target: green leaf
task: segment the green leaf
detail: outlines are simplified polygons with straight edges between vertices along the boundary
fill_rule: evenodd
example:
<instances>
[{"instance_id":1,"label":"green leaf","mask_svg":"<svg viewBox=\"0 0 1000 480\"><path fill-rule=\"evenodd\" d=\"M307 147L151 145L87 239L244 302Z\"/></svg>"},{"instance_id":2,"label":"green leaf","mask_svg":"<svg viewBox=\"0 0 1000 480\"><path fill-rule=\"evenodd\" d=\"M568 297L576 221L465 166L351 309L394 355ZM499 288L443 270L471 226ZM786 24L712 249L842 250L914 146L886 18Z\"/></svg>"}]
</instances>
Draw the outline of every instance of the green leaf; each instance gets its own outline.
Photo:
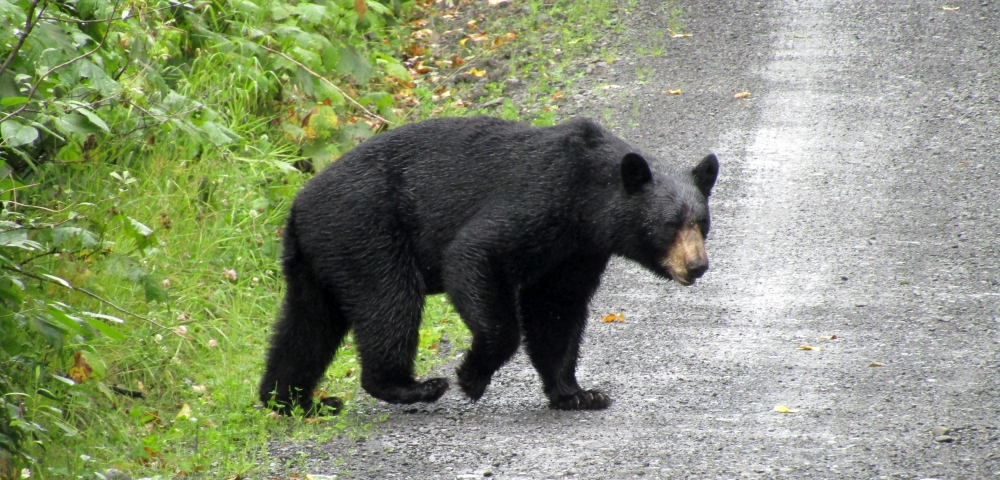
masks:
<instances>
[{"instance_id":1,"label":"green leaf","mask_svg":"<svg viewBox=\"0 0 1000 480\"><path fill-rule=\"evenodd\" d=\"M392 106L393 102L391 95L386 92L371 92L361 97L358 101L360 104L365 105L373 103L379 110Z\"/></svg>"},{"instance_id":2,"label":"green leaf","mask_svg":"<svg viewBox=\"0 0 1000 480\"><path fill-rule=\"evenodd\" d=\"M320 101L329 100L332 105L343 106L346 102L344 96L335 88L325 82L319 82L315 91L316 98Z\"/></svg>"},{"instance_id":3,"label":"green leaf","mask_svg":"<svg viewBox=\"0 0 1000 480\"><path fill-rule=\"evenodd\" d=\"M72 289L72 285L66 280L56 276L49 274L41 274L41 276L45 277L66 287Z\"/></svg>"},{"instance_id":4,"label":"green leaf","mask_svg":"<svg viewBox=\"0 0 1000 480\"><path fill-rule=\"evenodd\" d=\"M62 349L64 338L64 332L60 329L51 324L44 318L38 315L34 315L29 322L30 326L45 336L51 346L58 351Z\"/></svg>"},{"instance_id":5,"label":"green leaf","mask_svg":"<svg viewBox=\"0 0 1000 480\"><path fill-rule=\"evenodd\" d=\"M75 429L61 422L53 420L52 422L58 427L63 430L66 436L78 436L79 434Z\"/></svg>"},{"instance_id":6,"label":"green leaf","mask_svg":"<svg viewBox=\"0 0 1000 480\"><path fill-rule=\"evenodd\" d=\"M82 108L77 110L88 119L94 125L106 133L110 132L107 124L96 113L92 111L88 108Z\"/></svg>"},{"instance_id":7,"label":"green leaf","mask_svg":"<svg viewBox=\"0 0 1000 480\"><path fill-rule=\"evenodd\" d=\"M227 145L233 143L239 139L239 136L227 128L214 122L208 121L202 124L200 128L208 137L213 144L220 146Z\"/></svg>"},{"instance_id":8,"label":"green leaf","mask_svg":"<svg viewBox=\"0 0 1000 480\"><path fill-rule=\"evenodd\" d=\"M98 245L99 239L95 234L85 229L77 227L59 227L52 229L52 240L53 246L58 246L67 240L73 237L78 237L83 246L89 248L93 248Z\"/></svg>"},{"instance_id":9,"label":"green leaf","mask_svg":"<svg viewBox=\"0 0 1000 480\"><path fill-rule=\"evenodd\" d=\"M337 70L342 74L350 74L361 84L367 83L371 76L373 71L372 65L351 46L343 46L338 51L340 57L337 66Z\"/></svg>"},{"instance_id":10,"label":"green leaf","mask_svg":"<svg viewBox=\"0 0 1000 480\"><path fill-rule=\"evenodd\" d=\"M76 317L71 316L51 305L46 308L46 313L50 314L50 318L59 324L66 327L70 331L77 333L87 338L92 336L90 332L81 325L82 320Z\"/></svg>"},{"instance_id":11,"label":"green leaf","mask_svg":"<svg viewBox=\"0 0 1000 480\"><path fill-rule=\"evenodd\" d=\"M124 320L120 318L109 315L97 313L89 312L82 312L83 315L93 318L106 320L113 323L120 324L124 324Z\"/></svg>"},{"instance_id":12,"label":"green leaf","mask_svg":"<svg viewBox=\"0 0 1000 480\"><path fill-rule=\"evenodd\" d=\"M121 90L121 85L105 73L102 68L87 60L80 60L80 76L89 79L89 84L103 96L108 97L118 94Z\"/></svg>"},{"instance_id":13,"label":"green leaf","mask_svg":"<svg viewBox=\"0 0 1000 480\"><path fill-rule=\"evenodd\" d=\"M136 242L137 247L141 250L145 250L148 246L152 244L153 238L153 230L134 219L125 215L116 215L114 218L120 221L125 232L128 237Z\"/></svg>"},{"instance_id":14,"label":"green leaf","mask_svg":"<svg viewBox=\"0 0 1000 480\"><path fill-rule=\"evenodd\" d=\"M386 73L390 75L399 79L407 81L411 81L412 79L407 70L404 66L398 63L388 63L385 67Z\"/></svg>"},{"instance_id":15,"label":"green leaf","mask_svg":"<svg viewBox=\"0 0 1000 480\"><path fill-rule=\"evenodd\" d=\"M102 132L107 132L107 126L102 120L100 124L93 122L88 116L75 113L71 113L57 118L55 122L56 128L65 133L78 133L88 135Z\"/></svg>"},{"instance_id":16,"label":"green leaf","mask_svg":"<svg viewBox=\"0 0 1000 480\"><path fill-rule=\"evenodd\" d=\"M7 97L0 99L0 106L14 106L23 104L28 102L31 100L27 97L22 97L19 96L15 97Z\"/></svg>"},{"instance_id":17,"label":"green leaf","mask_svg":"<svg viewBox=\"0 0 1000 480\"><path fill-rule=\"evenodd\" d=\"M87 324L107 337L117 341L125 340L125 336L118 330L112 326L94 318L87 318L85 320Z\"/></svg>"},{"instance_id":18,"label":"green leaf","mask_svg":"<svg viewBox=\"0 0 1000 480\"><path fill-rule=\"evenodd\" d=\"M325 6L309 3L303 3L305 2L297 4L293 9L293 13L299 16L307 22L313 24L318 24L323 21L327 10Z\"/></svg>"},{"instance_id":19,"label":"green leaf","mask_svg":"<svg viewBox=\"0 0 1000 480\"><path fill-rule=\"evenodd\" d=\"M43 249L43 246L37 242L28 239L27 230L23 229L18 229L0 232L0 247L4 247L19 248L27 250L39 250Z\"/></svg>"},{"instance_id":20,"label":"green leaf","mask_svg":"<svg viewBox=\"0 0 1000 480\"><path fill-rule=\"evenodd\" d=\"M12 118L0 124L0 133L7 147L16 147L33 143L38 137L38 131L33 127L24 125Z\"/></svg>"},{"instance_id":21,"label":"green leaf","mask_svg":"<svg viewBox=\"0 0 1000 480\"><path fill-rule=\"evenodd\" d=\"M165 289L150 274L143 277L141 282L143 286L146 299L147 302L160 301L158 302L165 303L169 301L169 297Z\"/></svg>"}]
</instances>

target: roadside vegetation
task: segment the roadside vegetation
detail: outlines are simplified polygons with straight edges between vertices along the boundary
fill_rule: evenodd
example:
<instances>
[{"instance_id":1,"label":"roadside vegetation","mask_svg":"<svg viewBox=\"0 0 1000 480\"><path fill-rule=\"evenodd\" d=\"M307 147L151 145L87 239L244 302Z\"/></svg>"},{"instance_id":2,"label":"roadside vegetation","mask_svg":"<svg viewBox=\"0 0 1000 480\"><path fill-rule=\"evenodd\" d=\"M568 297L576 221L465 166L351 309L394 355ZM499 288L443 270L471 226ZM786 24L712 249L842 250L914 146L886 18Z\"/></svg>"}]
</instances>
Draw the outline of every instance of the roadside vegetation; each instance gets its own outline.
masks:
<instances>
[{"instance_id":1,"label":"roadside vegetation","mask_svg":"<svg viewBox=\"0 0 1000 480\"><path fill-rule=\"evenodd\" d=\"M235 478L298 474L296 463L271 464L267 443L287 438L362 435L372 422L350 413L355 402L373 400L358 394L357 363L349 337L328 371L320 394L346 398L347 413L339 416L278 418L259 406L256 394L266 340L283 289L278 264L282 223L289 203L304 181L359 142L387 128L433 116L489 114L545 125L557 122L568 88L589 74L577 59L590 57L613 63L616 45L598 39L621 30L615 13L634 6L605 0L497 2L487 1L324 0L313 3L269 0L77 0L0 0L0 339L0 478L104 478L112 468L134 476ZM420 341L419 368L421 374L464 350L467 332L444 297L428 298Z\"/></svg>"}]
</instances>

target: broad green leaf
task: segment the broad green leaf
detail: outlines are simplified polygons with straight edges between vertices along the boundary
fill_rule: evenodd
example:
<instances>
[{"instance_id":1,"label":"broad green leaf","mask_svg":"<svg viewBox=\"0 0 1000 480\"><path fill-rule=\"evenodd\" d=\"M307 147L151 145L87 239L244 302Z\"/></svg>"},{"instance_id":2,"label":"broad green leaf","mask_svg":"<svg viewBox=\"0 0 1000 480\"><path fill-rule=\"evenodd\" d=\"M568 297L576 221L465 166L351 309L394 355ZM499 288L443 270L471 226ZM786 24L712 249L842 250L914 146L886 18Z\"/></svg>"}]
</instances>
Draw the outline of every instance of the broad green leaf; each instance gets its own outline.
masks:
<instances>
[{"instance_id":1,"label":"broad green leaf","mask_svg":"<svg viewBox=\"0 0 1000 480\"><path fill-rule=\"evenodd\" d=\"M71 113L57 117L55 122L56 128L65 133L78 133L86 135L104 132L108 132L106 123L99 124L94 122L87 116L76 113Z\"/></svg>"},{"instance_id":2,"label":"broad green leaf","mask_svg":"<svg viewBox=\"0 0 1000 480\"><path fill-rule=\"evenodd\" d=\"M281 3L277 3L271 10L271 16L274 21L279 21L283 20L287 18L291 15L292 11L288 5Z\"/></svg>"},{"instance_id":3,"label":"broad green leaf","mask_svg":"<svg viewBox=\"0 0 1000 480\"><path fill-rule=\"evenodd\" d=\"M46 313L50 314L50 318L59 324L66 327L69 330L79 334L86 338L92 336L90 332L81 325L82 320L74 316L69 315L57 308L51 305L46 308Z\"/></svg>"},{"instance_id":4,"label":"broad green leaf","mask_svg":"<svg viewBox=\"0 0 1000 480\"><path fill-rule=\"evenodd\" d=\"M318 24L323 21L327 10L325 6L309 3L302 2L295 6L292 10L294 14L298 15L307 22L313 24Z\"/></svg>"},{"instance_id":5,"label":"broad green leaf","mask_svg":"<svg viewBox=\"0 0 1000 480\"><path fill-rule=\"evenodd\" d=\"M126 235L131 239L135 241L138 248L143 251L153 242L153 230L134 219L125 215L122 214L114 216L113 220L119 220Z\"/></svg>"},{"instance_id":6,"label":"broad green leaf","mask_svg":"<svg viewBox=\"0 0 1000 480\"><path fill-rule=\"evenodd\" d=\"M87 60L80 60L80 76L89 79L90 85L102 95L107 97L115 95L121 91L121 85L105 73L102 68Z\"/></svg>"},{"instance_id":7,"label":"broad green leaf","mask_svg":"<svg viewBox=\"0 0 1000 480\"><path fill-rule=\"evenodd\" d=\"M337 70L342 74L350 74L361 84L367 83L371 76L373 71L372 67L368 61L362 56L351 46L343 46L338 51L340 57L337 66Z\"/></svg>"},{"instance_id":8,"label":"broad green leaf","mask_svg":"<svg viewBox=\"0 0 1000 480\"><path fill-rule=\"evenodd\" d=\"M335 88L325 82L320 81L318 84L315 91L316 100L322 101L329 100L332 105L343 106L346 102L344 96Z\"/></svg>"},{"instance_id":9,"label":"broad green leaf","mask_svg":"<svg viewBox=\"0 0 1000 480\"><path fill-rule=\"evenodd\" d=\"M385 67L386 73L390 75L399 79L407 81L411 81L412 79L407 70L404 66L398 63L388 63Z\"/></svg>"},{"instance_id":10,"label":"broad green leaf","mask_svg":"<svg viewBox=\"0 0 1000 480\"><path fill-rule=\"evenodd\" d=\"M24 24L24 13L21 9L5 0L0 0L0 18L5 18L12 19L14 23Z\"/></svg>"},{"instance_id":11,"label":"broad green leaf","mask_svg":"<svg viewBox=\"0 0 1000 480\"><path fill-rule=\"evenodd\" d=\"M106 133L109 133L109 128L107 124L96 113L92 111L88 108L82 108L77 110L96 126Z\"/></svg>"},{"instance_id":12,"label":"broad green leaf","mask_svg":"<svg viewBox=\"0 0 1000 480\"><path fill-rule=\"evenodd\" d=\"M93 328L109 338L118 341L124 340L125 336L117 329L95 318L85 319L86 323Z\"/></svg>"},{"instance_id":13,"label":"broad green leaf","mask_svg":"<svg viewBox=\"0 0 1000 480\"><path fill-rule=\"evenodd\" d=\"M7 97L0 99L0 105L5 106L14 106L24 104L31 100L27 97L16 96L18 97ZM1 3L4 0L0 0Z\"/></svg>"},{"instance_id":14,"label":"broad green leaf","mask_svg":"<svg viewBox=\"0 0 1000 480\"><path fill-rule=\"evenodd\" d=\"M19 248L27 250L39 250L43 249L43 246L37 242L28 239L27 230L23 229L18 229L0 232L0 247L6 247Z\"/></svg>"},{"instance_id":15,"label":"broad green leaf","mask_svg":"<svg viewBox=\"0 0 1000 480\"><path fill-rule=\"evenodd\" d=\"M214 122L209 121L204 123L199 127L215 145L221 146L230 144L239 139L239 136L227 128Z\"/></svg>"},{"instance_id":16,"label":"broad green leaf","mask_svg":"<svg viewBox=\"0 0 1000 480\"><path fill-rule=\"evenodd\" d=\"M85 229L77 227L60 227L52 229L52 242L54 246L58 246L67 240L73 237L79 237L82 245L88 248L92 248L98 245L99 238L93 233Z\"/></svg>"},{"instance_id":17,"label":"broad green leaf","mask_svg":"<svg viewBox=\"0 0 1000 480\"><path fill-rule=\"evenodd\" d=\"M45 336L51 346L57 351L62 349L64 338L64 332L57 327L52 325L44 318L38 315L34 315L29 322L30 326L40 333Z\"/></svg>"},{"instance_id":18,"label":"broad green leaf","mask_svg":"<svg viewBox=\"0 0 1000 480\"><path fill-rule=\"evenodd\" d=\"M38 138L38 132L34 127L23 125L15 119L11 118L0 124L0 136L1 134L6 147L17 147L32 143Z\"/></svg>"},{"instance_id":19,"label":"broad green leaf","mask_svg":"<svg viewBox=\"0 0 1000 480\"><path fill-rule=\"evenodd\" d=\"M374 104L379 109L386 108L392 106L393 102L391 95L386 92L372 92L361 97L358 101L361 105Z\"/></svg>"},{"instance_id":20,"label":"broad green leaf","mask_svg":"<svg viewBox=\"0 0 1000 480\"><path fill-rule=\"evenodd\" d=\"M169 297L166 291L159 282L150 275L147 275L142 278L142 283L147 303L148 302L158 301L164 303L169 302Z\"/></svg>"}]
</instances>

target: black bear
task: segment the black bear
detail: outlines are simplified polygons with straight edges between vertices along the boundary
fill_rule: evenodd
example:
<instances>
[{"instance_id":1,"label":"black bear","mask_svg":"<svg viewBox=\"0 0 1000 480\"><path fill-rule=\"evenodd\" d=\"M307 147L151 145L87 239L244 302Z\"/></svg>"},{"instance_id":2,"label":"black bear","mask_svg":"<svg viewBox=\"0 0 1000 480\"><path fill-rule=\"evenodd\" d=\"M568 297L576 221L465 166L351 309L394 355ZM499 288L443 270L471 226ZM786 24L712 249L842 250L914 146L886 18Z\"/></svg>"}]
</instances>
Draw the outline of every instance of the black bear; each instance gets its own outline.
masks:
<instances>
[{"instance_id":1,"label":"black bear","mask_svg":"<svg viewBox=\"0 0 1000 480\"><path fill-rule=\"evenodd\" d=\"M445 292L472 333L472 344L456 373L459 385L472 401L480 399L495 372L514 355L523 337L528 355L539 374L552 409L604 409L612 402L605 393L580 388L574 374L591 298L612 255L623 256L683 285L691 285L709 268L703 241L710 228L707 200L718 175L718 160L711 154L690 170L655 164L653 169L636 149L589 119L575 119L555 126L539 128L488 117L435 119L403 126L365 141L306 183L293 202L284 233L283 271L287 284L281 315L273 335L260 388L261 400L284 413L297 404L307 410L313 406L312 393L349 329L353 329L361 366L361 386L372 396L391 403L433 402L449 388L445 378L415 380L413 368L425 295ZM330 406L339 407L338 399L327 399Z\"/></svg>"}]
</instances>

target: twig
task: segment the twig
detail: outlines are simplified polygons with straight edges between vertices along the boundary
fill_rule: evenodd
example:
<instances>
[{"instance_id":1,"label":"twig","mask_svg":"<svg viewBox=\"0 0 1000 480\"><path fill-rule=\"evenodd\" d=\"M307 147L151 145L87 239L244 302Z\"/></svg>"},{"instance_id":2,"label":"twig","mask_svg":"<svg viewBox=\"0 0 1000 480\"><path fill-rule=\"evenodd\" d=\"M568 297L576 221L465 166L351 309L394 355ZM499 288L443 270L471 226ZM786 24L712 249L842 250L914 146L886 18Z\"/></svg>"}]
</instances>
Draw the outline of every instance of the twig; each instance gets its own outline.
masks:
<instances>
[{"instance_id":1,"label":"twig","mask_svg":"<svg viewBox=\"0 0 1000 480\"><path fill-rule=\"evenodd\" d=\"M41 281L62 286L73 291L77 291L97 300L123 313L145 321L164 330L169 330L167 327L147 317L135 313L125 309L102 297L81 287L77 287L59 282L27 272L7 266L0 266L0 268Z\"/></svg>"},{"instance_id":2,"label":"twig","mask_svg":"<svg viewBox=\"0 0 1000 480\"><path fill-rule=\"evenodd\" d=\"M39 0L32 0L28 7L26 14L25 30L19 38L17 43L13 48L10 54L3 64L0 67L0 75L2 75L16 56L34 27L40 19L36 19L33 23L32 18L34 15L34 10L39 2ZM45 8L45 4L43 4L42 8L39 12L39 17L40 17Z\"/></svg>"},{"instance_id":3,"label":"twig","mask_svg":"<svg viewBox=\"0 0 1000 480\"><path fill-rule=\"evenodd\" d=\"M35 92L43 80L56 71L62 68L92 55L101 49L104 45L112 29L108 28L102 38L100 43L93 49L58 65L50 69L35 82L27 95L28 98L32 98ZM5 121L18 115L28 107L29 103L25 103L18 109L0 119L0 124ZM115 16L120 3L116 3L112 11L112 16Z\"/></svg>"},{"instance_id":4,"label":"twig","mask_svg":"<svg viewBox=\"0 0 1000 480\"><path fill-rule=\"evenodd\" d=\"M336 85L326 78L313 71L303 64L295 60L284 53L270 48L264 45L260 45L264 50L278 55L298 66L314 77L322 81L336 90L350 102L363 111L367 115L372 118L382 122L388 125L393 125L393 123L370 111L352 98L345 92Z\"/></svg>"},{"instance_id":5,"label":"twig","mask_svg":"<svg viewBox=\"0 0 1000 480\"><path fill-rule=\"evenodd\" d=\"M10 204L14 206L32 208L52 213L61 213L71 208L76 205L71 205L59 210L54 210L44 207L34 205L26 204L19 203L15 201L8 201L4 202L0 201L0 203L5 203Z\"/></svg>"},{"instance_id":6,"label":"twig","mask_svg":"<svg viewBox=\"0 0 1000 480\"><path fill-rule=\"evenodd\" d=\"M6 193L22 189L29 188L40 185L40 183L36 183L36 184L25 185L2 190L0 193Z\"/></svg>"}]
</instances>

